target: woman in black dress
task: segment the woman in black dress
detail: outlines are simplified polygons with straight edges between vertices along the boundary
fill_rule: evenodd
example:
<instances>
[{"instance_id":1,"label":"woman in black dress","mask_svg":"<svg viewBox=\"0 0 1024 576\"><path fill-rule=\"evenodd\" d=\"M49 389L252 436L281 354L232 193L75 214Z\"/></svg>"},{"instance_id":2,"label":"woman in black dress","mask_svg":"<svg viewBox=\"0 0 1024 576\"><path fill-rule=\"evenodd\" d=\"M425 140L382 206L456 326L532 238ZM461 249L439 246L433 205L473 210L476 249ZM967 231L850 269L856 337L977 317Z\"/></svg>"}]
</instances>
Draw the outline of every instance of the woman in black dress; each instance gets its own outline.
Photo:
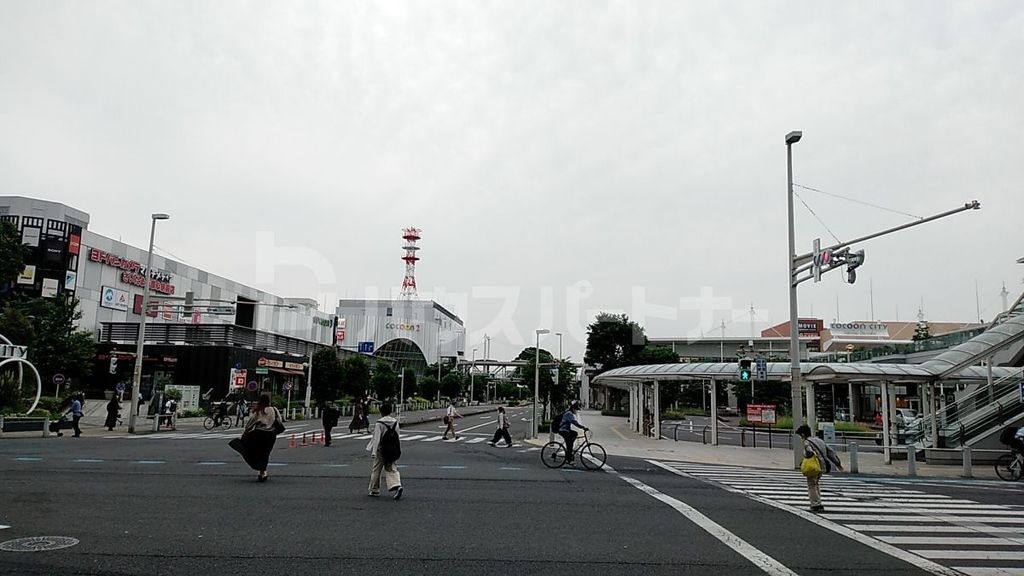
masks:
<instances>
[{"instance_id":1,"label":"woman in black dress","mask_svg":"<svg viewBox=\"0 0 1024 576\"><path fill-rule=\"evenodd\" d=\"M106 406L106 417L104 426L108 428L108 431L113 431L114 427L116 426L120 408L120 403L117 397L113 396Z\"/></svg>"},{"instance_id":2,"label":"woman in black dress","mask_svg":"<svg viewBox=\"0 0 1024 576\"><path fill-rule=\"evenodd\" d=\"M258 472L257 481L262 482L267 480L267 470L270 454L273 449L278 432L275 431L275 424L280 421L280 415L277 409L271 406L271 400L269 394L263 394L260 398L249 419L240 438L232 441L228 444L241 454L245 462L254 470Z\"/></svg>"}]
</instances>

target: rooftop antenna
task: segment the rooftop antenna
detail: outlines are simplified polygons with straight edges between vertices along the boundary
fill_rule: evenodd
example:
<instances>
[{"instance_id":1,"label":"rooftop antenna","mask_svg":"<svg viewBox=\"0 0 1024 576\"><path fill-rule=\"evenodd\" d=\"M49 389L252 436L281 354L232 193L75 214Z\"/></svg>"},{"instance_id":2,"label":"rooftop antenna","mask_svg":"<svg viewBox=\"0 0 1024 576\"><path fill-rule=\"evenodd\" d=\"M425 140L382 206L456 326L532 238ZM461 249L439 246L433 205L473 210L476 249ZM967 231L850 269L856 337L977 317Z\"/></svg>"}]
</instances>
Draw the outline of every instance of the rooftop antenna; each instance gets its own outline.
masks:
<instances>
[{"instance_id":1,"label":"rooftop antenna","mask_svg":"<svg viewBox=\"0 0 1024 576\"><path fill-rule=\"evenodd\" d=\"M405 300L412 300L417 298L417 289L415 275L416 262L420 259L417 254L419 248L416 243L421 237L420 235L421 229L413 227L403 229L403 238L405 241L404 249L406 254L402 257L406 264L405 276L403 280L401 292L401 298Z\"/></svg>"}]
</instances>

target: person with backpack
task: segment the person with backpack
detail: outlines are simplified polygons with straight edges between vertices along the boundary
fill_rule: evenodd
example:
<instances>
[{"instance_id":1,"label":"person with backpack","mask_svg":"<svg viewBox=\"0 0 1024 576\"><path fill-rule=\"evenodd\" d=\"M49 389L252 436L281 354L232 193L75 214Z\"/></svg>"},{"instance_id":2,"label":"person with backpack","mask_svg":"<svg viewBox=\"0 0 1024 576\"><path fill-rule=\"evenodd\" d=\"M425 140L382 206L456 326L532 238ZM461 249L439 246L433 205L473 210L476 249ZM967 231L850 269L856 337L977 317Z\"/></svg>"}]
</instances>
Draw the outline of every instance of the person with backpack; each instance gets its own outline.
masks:
<instances>
[{"instance_id":1,"label":"person with backpack","mask_svg":"<svg viewBox=\"0 0 1024 576\"><path fill-rule=\"evenodd\" d=\"M823 474L829 473L835 470L843 471L842 464L838 454L821 439L813 436L808 425L801 425L795 432L803 441L805 458L801 466L801 472L806 477L810 504L810 512L821 512L825 510L821 500L820 489L820 480Z\"/></svg>"},{"instance_id":2,"label":"person with backpack","mask_svg":"<svg viewBox=\"0 0 1024 576\"><path fill-rule=\"evenodd\" d=\"M510 447L513 445L509 432L510 425L509 420L505 412L505 407L498 407L497 427L493 439L489 443L490 446L496 446L499 439L503 438L506 443L506 447Z\"/></svg>"},{"instance_id":3,"label":"person with backpack","mask_svg":"<svg viewBox=\"0 0 1024 576\"><path fill-rule=\"evenodd\" d=\"M331 430L339 424L340 412L334 404L335 403L329 403L325 409L322 416L322 421L324 432L324 446L330 446L332 442Z\"/></svg>"},{"instance_id":4,"label":"person with backpack","mask_svg":"<svg viewBox=\"0 0 1024 576\"><path fill-rule=\"evenodd\" d=\"M388 491L393 493L393 500L399 500L403 494L400 475L395 464L401 456L401 451L398 420L391 416L392 407L389 403L385 403L380 406L381 417L376 421L372 437L365 449L372 454L373 460L370 482L368 492L370 497L380 497L380 486L382 473Z\"/></svg>"},{"instance_id":5,"label":"person with backpack","mask_svg":"<svg viewBox=\"0 0 1024 576\"><path fill-rule=\"evenodd\" d=\"M1007 426L1000 434L1000 442L1008 446L1019 454L1024 455L1024 427Z\"/></svg>"}]
</instances>

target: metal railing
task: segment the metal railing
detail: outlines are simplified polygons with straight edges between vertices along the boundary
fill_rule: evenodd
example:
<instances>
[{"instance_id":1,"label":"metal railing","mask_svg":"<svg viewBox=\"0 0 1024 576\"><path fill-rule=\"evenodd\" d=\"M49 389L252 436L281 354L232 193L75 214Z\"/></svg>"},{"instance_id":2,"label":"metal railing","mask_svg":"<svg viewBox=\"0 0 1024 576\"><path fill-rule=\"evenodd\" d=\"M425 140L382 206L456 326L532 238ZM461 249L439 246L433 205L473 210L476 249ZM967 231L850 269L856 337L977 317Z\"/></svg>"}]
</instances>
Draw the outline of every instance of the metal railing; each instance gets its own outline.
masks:
<instances>
[{"instance_id":1,"label":"metal railing","mask_svg":"<svg viewBox=\"0 0 1024 576\"><path fill-rule=\"evenodd\" d=\"M199 344L236 346L301 356L308 356L324 346L320 344L287 336L264 332L245 327L227 324L164 324L146 324L145 341L151 344ZM101 323L100 343L127 344L136 344L138 336L138 323Z\"/></svg>"}]
</instances>

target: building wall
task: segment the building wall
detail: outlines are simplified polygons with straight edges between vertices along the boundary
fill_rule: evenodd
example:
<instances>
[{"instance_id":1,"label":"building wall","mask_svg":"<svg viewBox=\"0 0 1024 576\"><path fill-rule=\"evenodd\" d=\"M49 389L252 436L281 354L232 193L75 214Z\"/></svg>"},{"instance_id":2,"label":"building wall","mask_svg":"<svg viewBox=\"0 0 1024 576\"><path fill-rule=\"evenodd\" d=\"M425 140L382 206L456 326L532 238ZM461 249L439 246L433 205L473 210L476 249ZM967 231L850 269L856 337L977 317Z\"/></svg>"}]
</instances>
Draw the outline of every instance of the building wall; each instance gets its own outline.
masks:
<instances>
[{"instance_id":1,"label":"building wall","mask_svg":"<svg viewBox=\"0 0 1024 576\"><path fill-rule=\"evenodd\" d=\"M436 363L439 357L460 359L464 356L465 342L465 331L461 319L433 301L375 300L340 300L336 313L339 319L339 329L344 329L344 339L338 341L338 346L347 350L358 351L360 342L373 342L373 350L378 350L388 342L400 338L411 340L418 346L428 363ZM440 349L437 341L440 335Z\"/></svg>"},{"instance_id":2,"label":"building wall","mask_svg":"<svg viewBox=\"0 0 1024 576\"><path fill-rule=\"evenodd\" d=\"M123 269L97 260L96 251L110 254L144 265L147 254L145 250L87 231L83 236L77 295L82 303L83 317L80 324L83 329L97 331L102 322L137 322L141 319L135 308L136 296L142 296L143 288L126 282ZM173 294L165 295L181 298L189 291L193 292L198 305L207 305L201 300L208 299L228 301L208 304L219 306L230 306L240 298L266 304L287 305L291 303L285 299L155 254L152 260L153 274L163 274L164 284L173 287ZM326 344L334 343L333 316L309 306L298 305L295 309L269 306L254 306L253 329ZM128 293L128 309L116 309L101 305L105 286ZM180 313L165 311L146 321L157 323L192 322L192 317L183 317ZM219 315L201 314L199 321L206 324L233 324L237 318L233 315ZM168 306L182 304L182 300L160 300L164 295L151 290L151 299L157 302L166 302Z\"/></svg>"}]
</instances>

